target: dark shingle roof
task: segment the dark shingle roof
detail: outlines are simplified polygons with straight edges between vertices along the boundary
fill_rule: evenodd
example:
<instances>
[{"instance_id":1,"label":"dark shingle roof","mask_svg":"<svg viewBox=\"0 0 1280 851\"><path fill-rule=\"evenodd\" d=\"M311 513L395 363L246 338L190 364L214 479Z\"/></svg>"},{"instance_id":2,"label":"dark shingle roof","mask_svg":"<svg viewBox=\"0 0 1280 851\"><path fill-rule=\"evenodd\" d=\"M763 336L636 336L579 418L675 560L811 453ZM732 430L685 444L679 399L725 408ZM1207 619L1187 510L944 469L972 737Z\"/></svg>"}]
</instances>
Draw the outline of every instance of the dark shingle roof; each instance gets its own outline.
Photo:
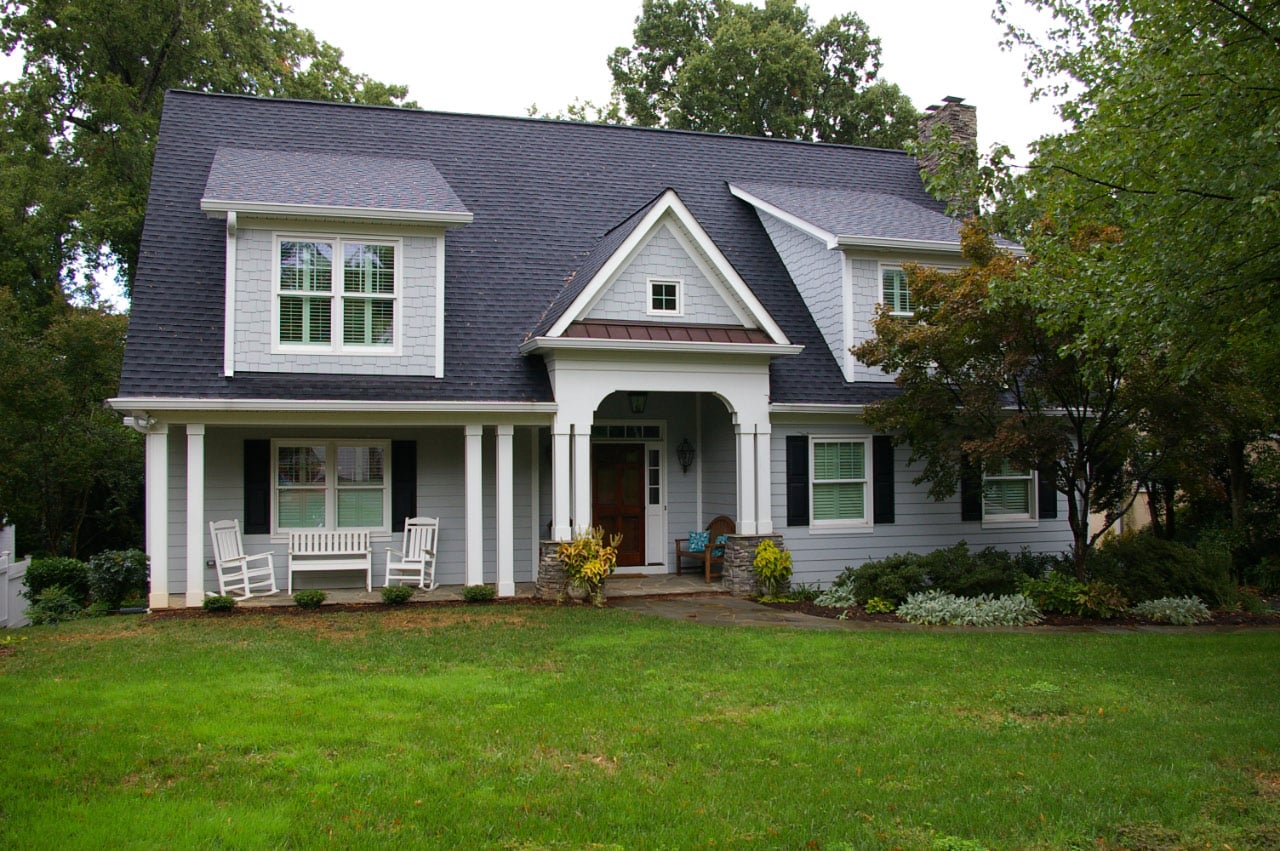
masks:
<instances>
[{"instance_id":1,"label":"dark shingle roof","mask_svg":"<svg viewBox=\"0 0 1280 851\"><path fill-rule=\"evenodd\" d=\"M744 182L735 184L738 188L835 236L942 242L948 242L960 246L959 223L938 210L935 205L924 206L909 199L892 194L834 188L797 186L769 183Z\"/></svg>"},{"instance_id":2,"label":"dark shingle roof","mask_svg":"<svg viewBox=\"0 0 1280 851\"><path fill-rule=\"evenodd\" d=\"M803 354L776 360L771 368L773 402L862 403L893 393L893 385L847 384L751 206L729 194L728 184L770 183L882 193L940 214L943 206L924 193L914 159L899 151L586 124L169 92L161 124L119 395L126 397L168 396L234 399L550 401L553 396L541 357L521 357L518 347L565 288L565 280L603 248L608 234L669 187L674 189L792 342L806 346ZM255 373L222 378L224 226L199 208L219 147L296 154L429 161L475 221L447 234L445 378Z\"/></svg>"}]
</instances>

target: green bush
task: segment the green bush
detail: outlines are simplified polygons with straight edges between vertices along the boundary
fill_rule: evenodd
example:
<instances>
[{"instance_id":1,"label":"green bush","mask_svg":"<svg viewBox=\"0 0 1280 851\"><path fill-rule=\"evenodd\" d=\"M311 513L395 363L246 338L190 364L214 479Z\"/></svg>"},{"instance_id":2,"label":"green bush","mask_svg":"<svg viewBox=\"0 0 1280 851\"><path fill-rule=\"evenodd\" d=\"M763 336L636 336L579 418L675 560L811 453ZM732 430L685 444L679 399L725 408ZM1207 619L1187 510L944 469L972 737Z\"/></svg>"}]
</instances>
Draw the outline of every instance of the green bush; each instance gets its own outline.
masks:
<instances>
[{"instance_id":1,"label":"green bush","mask_svg":"<svg viewBox=\"0 0 1280 851\"><path fill-rule=\"evenodd\" d=\"M929 586L928 578L920 562L920 557L913 553L892 555L876 561L870 561L855 569L848 569L833 583L833 587L846 578L854 600L859 605L863 605L874 596L892 601L896 605L902 603L911 594L926 590Z\"/></svg>"},{"instance_id":2,"label":"green bush","mask_svg":"<svg viewBox=\"0 0 1280 851\"><path fill-rule=\"evenodd\" d=\"M94 603L104 606L110 610L118 609L123 601L146 595L148 587L148 559L145 553L138 549L101 552L90 559L87 566L87 573L89 590Z\"/></svg>"},{"instance_id":3,"label":"green bush","mask_svg":"<svg viewBox=\"0 0 1280 851\"><path fill-rule=\"evenodd\" d=\"M1017 593L1020 582L1028 575L1024 569L1025 560L1016 558L1007 552L991 547L971 553L966 543L962 541L953 546L936 550L921 557L919 563L929 581L931 587L962 597L974 597L986 594L999 596Z\"/></svg>"},{"instance_id":4,"label":"green bush","mask_svg":"<svg viewBox=\"0 0 1280 851\"><path fill-rule=\"evenodd\" d=\"M205 610L211 612L221 612L233 610L237 605L237 600L233 597L226 595L213 595L205 598L202 604Z\"/></svg>"},{"instance_id":5,"label":"green bush","mask_svg":"<svg viewBox=\"0 0 1280 851\"><path fill-rule=\"evenodd\" d=\"M406 603L413 597L414 590L412 586L396 585L394 586L386 586L381 589L381 595L383 602L392 605L398 605Z\"/></svg>"},{"instance_id":6,"label":"green bush","mask_svg":"<svg viewBox=\"0 0 1280 851\"><path fill-rule=\"evenodd\" d=\"M1020 592L1032 600L1041 611L1106 619L1117 617L1128 609L1128 602L1121 590L1113 584L1100 580L1093 580L1086 584L1079 581L1073 576L1059 570L1052 572L1041 578L1027 578L1020 583Z\"/></svg>"},{"instance_id":7,"label":"green bush","mask_svg":"<svg viewBox=\"0 0 1280 851\"><path fill-rule=\"evenodd\" d=\"M1142 602L1133 607L1131 611L1137 616L1160 622L1165 622L1177 625L1192 625L1209 621L1212 617L1208 609L1202 601L1195 597L1166 597Z\"/></svg>"},{"instance_id":8,"label":"green bush","mask_svg":"<svg viewBox=\"0 0 1280 851\"><path fill-rule=\"evenodd\" d=\"M77 619L85 613L82 602L73 592L60 585L53 585L41 589L27 610L27 616L33 625L56 625L61 622Z\"/></svg>"},{"instance_id":9,"label":"green bush","mask_svg":"<svg viewBox=\"0 0 1280 851\"><path fill-rule=\"evenodd\" d=\"M1041 620L1041 614L1029 598L1021 595L960 597L936 589L910 595L904 603L897 607L897 614L908 622L920 624L946 625L989 626L1034 624Z\"/></svg>"},{"instance_id":10,"label":"green bush","mask_svg":"<svg viewBox=\"0 0 1280 851\"><path fill-rule=\"evenodd\" d=\"M1197 550L1175 542L1157 538L1148 531L1118 535L1108 539L1089 561L1090 577L1113 584L1130 600L1138 602L1162 598L1196 596L1214 607L1229 596L1234 586L1226 562L1215 555L1207 559Z\"/></svg>"},{"instance_id":11,"label":"green bush","mask_svg":"<svg viewBox=\"0 0 1280 851\"><path fill-rule=\"evenodd\" d=\"M59 587L82 605L89 599L88 567L85 563L76 559L63 557L34 558L28 567L24 580L26 588L22 595L31 603L35 603L43 591L54 586Z\"/></svg>"},{"instance_id":12,"label":"green bush","mask_svg":"<svg viewBox=\"0 0 1280 851\"><path fill-rule=\"evenodd\" d=\"M293 600L300 608L311 609L319 608L327 598L326 592L316 589L298 591L293 594Z\"/></svg>"},{"instance_id":13,"label":"green bush","mask_svg":"<svg viewBox=\"0 0 1280 851\"><path fill-rule=\"evenodd\" d=\"M775 597L787 589L792 572L792 556L789 551L780 549L772 539L766 538L759 543L755 551L753 563L757 580L764 596Z\"/></svg>"},{"instance_id":14,"label":"green bush","mask_svg":"<svg viewBox=\"0 0 1280 851\"><path fill-rule=\"evenodd\" d=\"M811 602L817 599L821 593L821 590L817 584L803 583L793 584L788 594L794 601L804 601Z\"/></svg>"},{"instance_id":15,"label":"green bush","mask_svg":"<svg viewBox=\"0 0 1280 851\"><path fill-rule=\"evenodd\" d=\"M463 590L463 600L469 603L486 602L494 600L496 596L496 587L488 585L479 584L465 586Z\"/></svg>"},{"instance_id":16,"label":"green bush","mask_svg":"<svg viewBox=\"0 0 1280 851\"><path fill-rule=\"evenodd\" d=\"M873 597L865 604L864 608L867 613L876 614L893 613L896 608L892 602L883 598Z\"/></svg>"}]
</instances>

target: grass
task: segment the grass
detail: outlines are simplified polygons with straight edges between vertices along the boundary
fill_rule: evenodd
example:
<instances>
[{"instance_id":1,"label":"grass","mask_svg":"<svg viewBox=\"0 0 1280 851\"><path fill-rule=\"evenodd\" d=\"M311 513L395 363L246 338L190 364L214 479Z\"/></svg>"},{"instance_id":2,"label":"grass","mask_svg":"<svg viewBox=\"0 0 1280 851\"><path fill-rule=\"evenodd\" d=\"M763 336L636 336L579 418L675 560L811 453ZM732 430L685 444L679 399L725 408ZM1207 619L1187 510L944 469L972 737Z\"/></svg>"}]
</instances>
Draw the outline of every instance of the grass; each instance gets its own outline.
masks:
<instances>
[{"instance_id":1,"label":"grass","mask_svg":"<svg viewBox=\"0 0 1280 851\"><path fill-rule=\"evenodd\" d=\"M1275 848L1280 839L1280 633L1038 634L941 632L808 632L714 628L583 608L499 607L168 620L121 617L22 630L27 639L0 649L0 847L608 847L641 848L694 846L947 849L1181 847Z\"/></svg>"}]
</instances>

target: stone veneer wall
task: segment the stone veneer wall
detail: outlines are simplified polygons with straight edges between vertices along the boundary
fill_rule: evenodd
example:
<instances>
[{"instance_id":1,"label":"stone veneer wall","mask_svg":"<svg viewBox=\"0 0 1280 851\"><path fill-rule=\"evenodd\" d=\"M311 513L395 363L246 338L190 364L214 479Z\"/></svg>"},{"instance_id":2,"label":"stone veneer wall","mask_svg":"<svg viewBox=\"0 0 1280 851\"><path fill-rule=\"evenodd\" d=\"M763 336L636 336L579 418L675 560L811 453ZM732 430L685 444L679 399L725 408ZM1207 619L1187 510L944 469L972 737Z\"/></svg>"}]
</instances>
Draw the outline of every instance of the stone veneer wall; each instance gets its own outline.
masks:
<instances>
[{"instance_id":1,"label":"stone veneer wall","mask_svg":"<svg viewBox=\"0 0 1280 851\"><path fill-rule=\"evenodd\" d=\"M731 535L726 546L722 582L731 595L737 597L747 597L758 596L760 592L753 563L756 549L760 542L767 539L773 540L779 549L783 549L783 538L781 534L751 535Z\"/></svg>"},{"instance_id":2,"label":"stone veneer wall","mask_svg":"<svg viewBox=\"0 0 1280 851\"><path fill-rule=\"evenodd\" d=\"M566 596L567 582L558 554L559 543L555 541L544 541L540 541L540 556L534 596L541 599L559 600Z\"/></svg>"}]
</instances>

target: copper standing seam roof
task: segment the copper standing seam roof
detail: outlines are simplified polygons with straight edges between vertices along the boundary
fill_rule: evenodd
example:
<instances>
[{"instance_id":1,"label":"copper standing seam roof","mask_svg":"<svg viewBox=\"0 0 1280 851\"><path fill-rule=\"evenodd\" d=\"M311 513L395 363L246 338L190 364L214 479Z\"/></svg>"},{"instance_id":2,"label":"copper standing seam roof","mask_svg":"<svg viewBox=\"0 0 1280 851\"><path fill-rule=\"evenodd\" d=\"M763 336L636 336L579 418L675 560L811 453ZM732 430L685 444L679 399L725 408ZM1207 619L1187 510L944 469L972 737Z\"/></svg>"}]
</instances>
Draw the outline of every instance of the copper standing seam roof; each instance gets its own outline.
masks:
<instances>
[{"instance_id":1,"label":"copper standing seam roof","mask_svg":"<svg viewBox=\"0 0 1280 851\"><path fill-rule=\"evenodd\" d=\"M698 324L670 324L666 323L589 320L572 322L564 332L563 337L639 341L674 342L772 344L771 340L765 331L734 326Z\"/></svg>"}]
</instances>

